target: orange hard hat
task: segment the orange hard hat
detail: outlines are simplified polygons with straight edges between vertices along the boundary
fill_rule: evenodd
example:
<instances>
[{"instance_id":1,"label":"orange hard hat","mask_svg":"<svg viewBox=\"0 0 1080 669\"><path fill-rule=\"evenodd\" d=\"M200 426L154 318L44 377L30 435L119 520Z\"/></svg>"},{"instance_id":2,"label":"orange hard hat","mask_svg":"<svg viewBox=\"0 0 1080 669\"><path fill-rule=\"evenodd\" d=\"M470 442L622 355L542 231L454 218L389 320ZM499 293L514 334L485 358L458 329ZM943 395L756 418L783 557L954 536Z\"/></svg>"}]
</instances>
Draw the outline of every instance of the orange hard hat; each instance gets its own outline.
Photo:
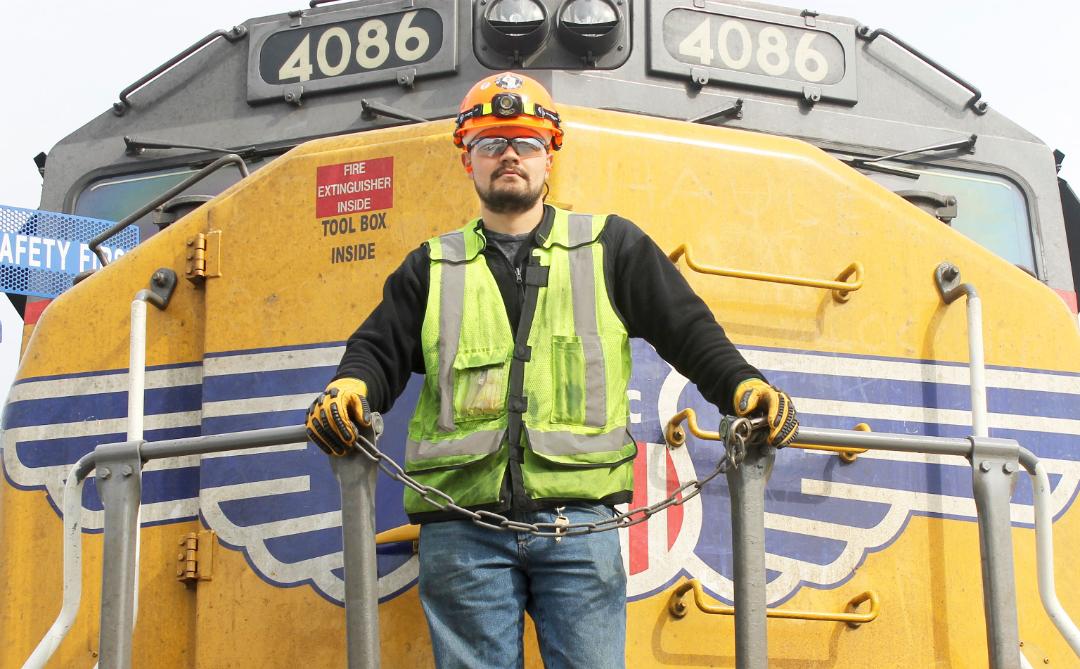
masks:
<instances>
[{"instance_id":1,"label":"orange hard hat","mask_svg":"<svg viewBox=\"0 0 1080 669\"><path fill-rule=\"evenodd\" d=\"M509 72L488 76L475 84L466 95L461 104L453 137L456 146L465 150L464 138L468 133L497 126L514 126L546 131L551 134L551 145L554 150L561 148L563 134L559 116L549 93L540 83L529 77Z\"/></svg>"}]
</instances>

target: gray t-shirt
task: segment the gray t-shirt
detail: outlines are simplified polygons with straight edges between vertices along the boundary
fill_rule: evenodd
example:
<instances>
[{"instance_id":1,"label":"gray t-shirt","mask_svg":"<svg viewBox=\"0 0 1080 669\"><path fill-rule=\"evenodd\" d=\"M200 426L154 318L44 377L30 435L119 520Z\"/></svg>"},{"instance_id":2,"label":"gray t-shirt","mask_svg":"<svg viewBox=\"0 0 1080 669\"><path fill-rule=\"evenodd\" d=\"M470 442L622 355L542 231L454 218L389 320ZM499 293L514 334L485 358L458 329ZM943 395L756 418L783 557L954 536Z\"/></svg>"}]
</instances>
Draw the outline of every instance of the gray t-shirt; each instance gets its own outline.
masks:
<instances>
[{"instance_id":1,"label":"gray t-shirt","mask_svg":"<svg viewBox=\"0 0 1080 669\"><path fill-rule=\"evenodd\" d=\"M525 243L531 234L530 232L513 235L509 234L500 233L485 229L484 235L488 243L493 245L505 256L512 266L515 266L515 261L518 253L523 243Z\"/></svg>"}]
</instances>

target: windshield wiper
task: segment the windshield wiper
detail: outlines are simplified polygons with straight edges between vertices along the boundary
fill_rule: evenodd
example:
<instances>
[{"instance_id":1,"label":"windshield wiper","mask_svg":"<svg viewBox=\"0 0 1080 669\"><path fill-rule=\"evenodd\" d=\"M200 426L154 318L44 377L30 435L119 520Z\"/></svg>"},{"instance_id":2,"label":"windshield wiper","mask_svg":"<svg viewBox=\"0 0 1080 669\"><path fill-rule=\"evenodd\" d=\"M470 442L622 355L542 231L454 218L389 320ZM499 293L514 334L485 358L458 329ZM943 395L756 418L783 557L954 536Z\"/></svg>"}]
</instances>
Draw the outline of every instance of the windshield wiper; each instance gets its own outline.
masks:
<instances>
[{"instance_id":1,"label":"windshield wiper","mask_svg":"<svg viewBox=\"0 0 1080 669\"><path fill-rule=\"evenodd\" d=\"M366 119L372 119L379 116L401 120L416 122L427 122L427 119L409 113L391 106L378 102L365 99L361 99L362 117Z\"/></svg>"},{"instance_id":2,"label":"windshield wiper","mask_svg":"<svg viewBox=\"0 0 1080 669\"><path fill-rule=\"evenodd\" d=\"M973 134L965 139L898 152L873 158L857 157L838 158L843 162L858 169L864 169L892 175L916 179L921 175L917 172L899 167L881 164L884 161L894 160L901 157L924 153L939 152L961 149L971 152L977 140L977 135Z\"/></svg>"},{"instance_id":3,"label":"windshield wiper","mask_svg":"<svg viewBox=\"0 0 1080 669\"><path fill-rule=\"evenodd\" d=\"M255 148L250 146L230 149L189 144L164 140L146 140L128 136L123 137L128 155L136 155L141 153L146 149L189 149L224 154L236 154L246 158L254 154Z\"/></svg>"}]
</instances>

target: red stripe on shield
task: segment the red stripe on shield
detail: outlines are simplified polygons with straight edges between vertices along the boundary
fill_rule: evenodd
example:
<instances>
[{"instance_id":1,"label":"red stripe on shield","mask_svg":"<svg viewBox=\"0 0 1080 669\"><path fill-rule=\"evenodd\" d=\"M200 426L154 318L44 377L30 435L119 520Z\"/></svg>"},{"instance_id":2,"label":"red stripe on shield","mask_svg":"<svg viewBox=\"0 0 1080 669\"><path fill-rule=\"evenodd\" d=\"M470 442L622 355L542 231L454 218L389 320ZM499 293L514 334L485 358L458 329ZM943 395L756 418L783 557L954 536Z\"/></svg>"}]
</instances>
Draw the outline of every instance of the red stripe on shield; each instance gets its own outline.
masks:
<instances>
[{"instance_id":1,"label":"red stripe on shield","mask_svg":"<svg viewBox=\"0 0 1080 669\"><path fill-rule=\"evenodd\" d=\"M649 565L648 556L648 532L647 523L640 523L629 528L629 570L631 575L646 571ZM635 484L631 508L637 508L648 504L647 484L648 486L647 457L646 452L649 445L642 442L637 442L638 452L634 462L634 476Z\"/></svg>"}]
</instances>

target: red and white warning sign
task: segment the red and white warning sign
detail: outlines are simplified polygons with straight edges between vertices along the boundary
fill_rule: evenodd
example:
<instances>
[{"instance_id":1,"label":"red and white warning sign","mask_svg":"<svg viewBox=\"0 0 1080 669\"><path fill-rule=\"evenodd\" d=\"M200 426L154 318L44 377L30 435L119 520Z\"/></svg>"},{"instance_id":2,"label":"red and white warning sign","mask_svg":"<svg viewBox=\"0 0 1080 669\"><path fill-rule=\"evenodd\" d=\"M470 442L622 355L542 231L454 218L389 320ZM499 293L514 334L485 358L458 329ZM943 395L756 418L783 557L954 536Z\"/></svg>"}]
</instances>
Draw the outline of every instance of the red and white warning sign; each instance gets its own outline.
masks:
<instances>
[{"instance_id":1,"label":"red and white warning sign","mask_svg":"<svg viewBox=\"0 0 1080 669\"><path fill-rule=\"evenodd\" d=\"M317 167L317 176L316 216L321 218L347 214L390 209L393 205L393 156Z\"/></svg>"}]
</instances>

